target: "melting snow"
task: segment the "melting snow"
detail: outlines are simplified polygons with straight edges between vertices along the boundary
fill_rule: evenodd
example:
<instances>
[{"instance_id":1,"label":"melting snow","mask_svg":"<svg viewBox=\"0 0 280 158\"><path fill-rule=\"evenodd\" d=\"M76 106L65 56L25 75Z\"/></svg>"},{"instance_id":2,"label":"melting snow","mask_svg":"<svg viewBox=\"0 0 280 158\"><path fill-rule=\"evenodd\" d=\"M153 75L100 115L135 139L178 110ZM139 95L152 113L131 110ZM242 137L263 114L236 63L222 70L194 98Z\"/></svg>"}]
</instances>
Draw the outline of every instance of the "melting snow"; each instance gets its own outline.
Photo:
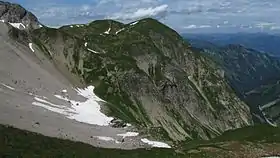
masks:
<instances>
[{"instance_id":1,"label":"melting snow","mask_svg":"<svg viewBox=\"0 0 280 158\"><path fill-rule=\"evenodd\" d=\"M117 136L122 136L123 138L128 137L135 137L139 135L139 133L135 132L126 132L128 133L121 134L117 134Z\"/></svg>"},{"instance_id":2,"label":"melting snow","mask_svg":"<svg viewBox=\"0 0 280 158\"><path fill-rule=\"evenodd\" d=\"M39 103L52 106L53 108L66 109L62 107L58 105L57 105L45 100L38 97L33 98L38 102L36 103Z\"/></svg>"},{"instance_id":3,"label":"melting snow","mask_svg":"<svg viewBox=\"0 0 280 158\"><path fill-rule=\"evenodd\" d=\"M259 111L260 111L264 118L266 122L270 125L274 127L277 127L277 124L272 122L267 118L265 114L262 110L260 106L258 106Z\"/></svg>"},{"instance_id":4,"label":"melting snow","mask_svg":"<svg viewBox=\"0 0 280 158\"><path fill-rule=\"evenodd\" d=\"M115 33L117 34L124 30L126 28L123 28L119 30Z\"/></svg>"},{"instance_id":5,"label":"melting snow","mask_svg":"<svg viewBox=\"0 0 280 158\"><path fill-rule=\"evenodd\" d=\"M30 93L29 93L28 92L29 95L34 96L38 98L42 97L37 95L36 94ZM43 97L41 98L47 99L47 97Z\"/></svg>"},{"instance_id":6,"label":"melting snow","mask_svg":"<svg viewBox=\"0 0 280 158\"><path fill-rule=\"evenodd\" d=\"M40 29L41 28L44 27L40 24L38 25Z\"/></svg>"},{"instance_id":7,"label":"melting snow","mask_svg":"<svg viewBox=\"0 0 280 158\"><path fill-rule=\"evenodd\" d=\"M5 20L0 20L0 22L3 22L4 24Z\"/></svg>"},{"instance_id":8,"label":"melting snow","mask_svg":"<svg viewBox=\"0 0 280 158\"><path fill-rule=\"evenodd\" d=\"M121 143L113 138L104 136L96 136L96 138L100 139L98 140L109 141L113 141L118 144Z\"/></svg>"},{"instance_id":9,"label":"melting snow","mask_svg":"<svg viewBox=\"0 0 280 158\"><path fill-rule=\"evenodd\" d=\"M18 29L25 29L26 28L25 25L24 25L21 23L9 23L9 24Z\"/></svg>"},{"instance_id":10,"label":"melting snow","mask_svg":"<svg viewBox=\"0 0 280 158\"><path fill-rule=\"evenodd\" d=\"M29 48L33 51L31 52L35 52L32 46L34 45L31 43L29 43Z\"/></svg>"},{"instance_id":11,"label":"melting snow","mask_svg":"<svg viewBox=\"0 0 280 158\"><path fill-rule=\"evenodd\" d=\"M132 23L131 22L130 26L136 25L139 21L136 21Z\"/></svg>"},{"instance_id":12,"label":"melting snow","mask_svg":"<svg viewBox=\"0 0 280 158\"><path fill-rule=\"evenodd\" d=\"M60 92L67 93L67 90L65 89Z\"/></svg>"},{"instance_id":13,"label":"melting snow","mask_svg":"<svg viewBox=\"0 0 280 158\"><path fill-rule=\"evenodd\" d=\"M0 84L7 88L11 90L15 90L16 89L3 83Z\"/></svg>"},{"instance_id":14,"label":"melting snow","mask_svg":"<svg viewBox=\"0 0 280 158\"><path fill-rule=\"evenodd\" d=\"M70 28L73 28L73 25L71 25Z\"/></svg>"},{"instance_id":15,"label":"melting snow","mask_svg":"<svg viewBox=\"0 0 280 158\"><path fill-rule=\"evenodd\" d=\"M109 34L111 30L111 26L107 31L103 32L106 34Z\"/></svg>"},{"instance_id":16,"label":"melting snow","mask_svg":"<svg viewBox=\"0 0 280 158\"><path fill-rule=\"evenodd\" d=\"M87 50L94 53L99 54L101 53L98 52L88 48Z\"/></svg>"},{"instance_id":17,"label":"melting snow","mask_svg":"<svg viewBox=\"0 0 280 158\"><path fill-rule=\"evenodd\" d=\"M71 106L63 105L56 105L47 101L35 97L36 102L34 102L31 104L45 108L51 111L65 115L67 118L75 120L79 122L103 126L108 126L113 119L112 117L108 117L100 111L101 109L100 105L97 103L103 100L96 96L93 92L94 88L93 86L90 86L84 89L77 89L78 94L88 99L84 102L82 102L71 100L59 95L55 95L55 97L68 102L71 103Z\"/></svg>"},{"instance_id":18,"label":"melting snow","mask_svg":"<svg viewBox=\"0 0 280 158\"><path fill-rule=\"evenodd\" d=\"M86 41L84 45L86 48L88 44Z\"/></svg>"},{"instance_id":19,"label":"melting snow","mask_svg":"<svg viewBox=\"0 0 280 158\"><path fill-rule=\"evenodd\" d=\"M162 142L152 141L149 140L145 138L143 139L141 139L141 141L152 146L152 147L163 148L170 148L172 147L167 144Z\"/></svg>"},{"instance_id":20,"label":"melting snow","mask_svg":"<svg viewBox=\"0 0 280 158\"><path fill-rule=\"evenodd\" d=\"M106 141L114 141L116 140L110 137L101 136L97 136L98 139Z\"/></svg>"}]
</instances>

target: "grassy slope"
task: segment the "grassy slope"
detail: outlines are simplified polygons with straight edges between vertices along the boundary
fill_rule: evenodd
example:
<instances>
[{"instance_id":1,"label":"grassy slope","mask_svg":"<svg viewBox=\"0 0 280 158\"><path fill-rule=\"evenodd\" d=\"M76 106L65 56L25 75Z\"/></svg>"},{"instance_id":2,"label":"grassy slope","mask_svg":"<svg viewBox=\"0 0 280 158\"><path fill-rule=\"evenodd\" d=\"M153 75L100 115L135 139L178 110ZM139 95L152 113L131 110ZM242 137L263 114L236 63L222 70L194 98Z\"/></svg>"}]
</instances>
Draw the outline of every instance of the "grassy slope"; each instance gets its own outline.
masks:
<instances>
[{"instance_id":1,"label":"grassy slope","mask_svg":"<svg viewBox=\"0 0 280 158\"><path fill-rule=\"evenodd\" d=\"M25 131L6 126L0 125L0 157L12 158L17 157L29 158L36 157L44 158L45 157L55 157L66 158L73 157L108 158L112 157L117 158L121 157L122 158L164 158L185 158L190 157L197 158L206 157L204 158L228 157L240 157L240 155L247 157L252 156L252 154L256 154L256 150L262 149L262 153L274 153L270 151L280 151L280 128L275 128L265 125L253 127L247 127L227 132L221 136L209 141L195 141L183 144L182 148L186 154L180 154L170 149L140 149L127 151L116 149L104 149L98 148L82 143L48 137L30 132ZM243 151L244 148L248 150Z\"/></svg>"},{"instance_id":2,"label":"grassy slope","mask_svg":"<svg viewBox=\"0 0 280 158\"><path fill-rule=\"evenodd\" d=\"M122 150L112 149L106 149L96 148L86 144L78 142L74 142L67 140L63 140L55 138L52 138L30 132L25 131L6 126L0 125L0 157L13 158L18 157L27 158L38 157L42 158L47 157L72 158L70 157L97 158L107 158L111 157L118 158L143 158L141 157L150 158L162 158L175 157L179 156L172 150L168 149L154 149L148 150L142 149L126 151Z\"/></svg>"}]
</instances>

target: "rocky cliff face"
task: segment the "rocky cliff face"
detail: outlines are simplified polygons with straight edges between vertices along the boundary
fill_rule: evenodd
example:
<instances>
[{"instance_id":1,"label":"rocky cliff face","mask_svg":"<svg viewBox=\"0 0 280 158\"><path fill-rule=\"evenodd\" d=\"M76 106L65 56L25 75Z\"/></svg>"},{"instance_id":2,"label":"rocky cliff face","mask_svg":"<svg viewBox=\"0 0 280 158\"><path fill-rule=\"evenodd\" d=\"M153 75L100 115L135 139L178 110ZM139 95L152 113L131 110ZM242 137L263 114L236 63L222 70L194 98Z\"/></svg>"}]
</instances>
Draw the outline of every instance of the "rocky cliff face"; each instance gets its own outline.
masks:
<instances>
[{"instance_id":1,"label":"rocky cliff face","mask_svg":"<svg viewBox=\"0 0 280 158\"><path fill-rule=\"evenodd\" d=\"M250 105L252 113L258 118L257 120L259 121L260 116L269 118L272 121L266 121L262 119L260 120L266 122L271 122L276 121L279 125L279 98L280 90L279 92L280 66L280 59L277 57L273 57L266 53L262 53L256 50L247 48L243 46L239 45L228 45L223 47L212 44L205 45L200 43L206 43L199 41L195 41L195 45L203 49L204 53L212 58L221 68L225 70L225 76L227 77L230 84L244 101Z\"/></svg>"},{"instance_id":2,"label":"rocky cliff face","mask_svg":"<svg viewBox=\"0 0 280 158\"><path fill-rule=\"evenodd\" d=\"M219 135L225 130L243 127L252 123L249 108L235 94L226 81L222 70L217 67L216 64L199 52L193 49L173 30L153 19L144 19L130 24L124 24L109 20L96 21L85 25L73 25L55 29L44 27L33 31L29 36L34 45L38 48L74 83L81 83L85 85L94 85L96 94L103 99L107 101L107 105L103 109L109 115L134 124L142 131L163 139L169 139L177 141L197 138L208 139ZM13 33L14 37L19 38L18 33Z\"/></svg>"},{"instance_id":3,"label":"rocky cliff face","mask_svg":"<svg viewBox=\"0 0 280 158\"><path fill-rule=\"evenodd\" d=\"M40 23L39 23L37 18L30 12L26 10L21 6L20 5L2 1L0 1L0 20L14 24L18 24L21 29L27 29L25 30L32 29L36 29L40 27ZM21 24L23 25L20 25Z\"/></svg>"}]
</instances>

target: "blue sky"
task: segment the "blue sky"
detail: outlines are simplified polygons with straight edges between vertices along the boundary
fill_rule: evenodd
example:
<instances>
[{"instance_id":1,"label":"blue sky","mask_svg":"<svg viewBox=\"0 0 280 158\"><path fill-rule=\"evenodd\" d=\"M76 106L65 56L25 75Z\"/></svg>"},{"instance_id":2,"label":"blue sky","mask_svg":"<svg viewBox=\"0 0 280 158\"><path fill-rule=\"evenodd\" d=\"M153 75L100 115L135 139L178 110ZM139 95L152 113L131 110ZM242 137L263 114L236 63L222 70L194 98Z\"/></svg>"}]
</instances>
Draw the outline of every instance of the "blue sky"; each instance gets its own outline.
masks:
<instances>
[{"instance_id":1,"label":"blue sky","mask_svg":"<svg viewBox=\"0 0 280 158\"><path fill-rule=\"evenodd\" d=\"M34 13L43 24L56 27L67 24L76 23L86 23L98 19L114 19L125 23L147 17L155 18L166 24L179 32L199 32L203 33L216 32L280 32L280 0L9 0L7 1L18 3Z\"/></svg>"}]
</instances>

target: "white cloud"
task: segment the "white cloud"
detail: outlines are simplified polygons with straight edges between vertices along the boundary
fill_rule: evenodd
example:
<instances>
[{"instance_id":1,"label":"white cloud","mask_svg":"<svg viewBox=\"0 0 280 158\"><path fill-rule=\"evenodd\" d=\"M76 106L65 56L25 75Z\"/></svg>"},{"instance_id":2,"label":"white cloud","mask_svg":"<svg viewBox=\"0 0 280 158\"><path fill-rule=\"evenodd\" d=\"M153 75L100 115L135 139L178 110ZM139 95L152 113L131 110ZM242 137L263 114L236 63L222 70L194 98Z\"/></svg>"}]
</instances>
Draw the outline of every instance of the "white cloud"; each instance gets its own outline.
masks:
<instances>
[{"instance_id":1,"label":"white cloud","mask_svg":"<svg viewBox=\"0 0 280 158\"><path fill-rule=\"evenodd\" d=\"M198 29L207 28L211 28L211 26L209 25L199 25L199 26L192 24L193 25L189 25L182 28L187 29Z\"/></svg>"},{"instance_id":2,"label":"white cloud","mask_svg":"<svg viewBox=\"0 0 280 158\"><path fill-rule=\"evenodd\" d=\"M168 6L169 5L164 4L156 7L142 8L141 8L137 10L134 12L125 12L115 13L111 16L107 17L111 19L126 20L137 20L143 18L152 17L165 16Z\"/></svg>"},{"instance_id":3,"label":"white cloud","mask_svg":"<svg viewBox=\"0 0 280 158\"><path fill-rule=\"evenodd\" d=\"M255 25L255 26L259 28L264 28L271 27L275 25L275 23L266 22L262 22Z\"/></svg>"},{"instance_id":4,"label":"white cloud","mask_svg":"<svg viewBox=\"0 0 280 158\"><path fill-rule=\"evenodd\" d=\"M280 30L280 26L273 26L269 29L274 30Z\"/></svg>"}]
</instances>

